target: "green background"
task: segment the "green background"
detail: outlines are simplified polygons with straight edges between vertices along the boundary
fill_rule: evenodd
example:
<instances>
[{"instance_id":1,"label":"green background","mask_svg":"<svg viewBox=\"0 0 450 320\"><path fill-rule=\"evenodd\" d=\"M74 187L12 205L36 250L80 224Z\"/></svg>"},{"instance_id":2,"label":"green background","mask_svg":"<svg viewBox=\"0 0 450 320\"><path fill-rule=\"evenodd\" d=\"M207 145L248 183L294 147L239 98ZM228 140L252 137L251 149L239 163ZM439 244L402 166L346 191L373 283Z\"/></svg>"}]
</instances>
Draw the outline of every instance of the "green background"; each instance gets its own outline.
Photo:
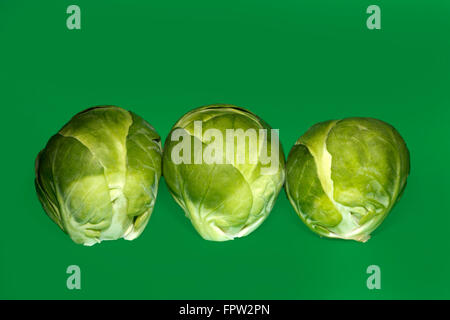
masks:
<instances>
[{"instance_id":1,"label":"green background","mask_svg":"<svg viewBox=\"0 0 450 320\"><path fill-rule=\"evenodd\" d=\"M383 299L450 298L449 190L450 46L450 1L412 1L257 0L197 1L87 0L22 1L0 0L0 93L2 152L1 169L0 298L206 299ZM34 188L34 159L50 137L77 112L94 105L113 104L134 111L153 125L164 139L177 119L192 108L218 102L240 105L252 111L280 130L280 135L286 154L297 138L316 122L352 116L370 116L389 122L402 134L411 152L411 175L403 198L367 243L321 239L302 224L282 191L270 216L258 230L244 238L222 243L207 242L199 236L169 194L163 178L153 215L143 235L133 242L123 240L104 242L91 248L76 245L46 216L37 199ZM82 30L66 29L66 7L71 4L80 5L82 15ZM371 3L381 6L382 30L367 30L366 9ZM82 290L66 289L66 267L73 264L81 266ZM381 268L381 290L368 290L366 268L373 263Z\"/></svg>"}]
</instances>

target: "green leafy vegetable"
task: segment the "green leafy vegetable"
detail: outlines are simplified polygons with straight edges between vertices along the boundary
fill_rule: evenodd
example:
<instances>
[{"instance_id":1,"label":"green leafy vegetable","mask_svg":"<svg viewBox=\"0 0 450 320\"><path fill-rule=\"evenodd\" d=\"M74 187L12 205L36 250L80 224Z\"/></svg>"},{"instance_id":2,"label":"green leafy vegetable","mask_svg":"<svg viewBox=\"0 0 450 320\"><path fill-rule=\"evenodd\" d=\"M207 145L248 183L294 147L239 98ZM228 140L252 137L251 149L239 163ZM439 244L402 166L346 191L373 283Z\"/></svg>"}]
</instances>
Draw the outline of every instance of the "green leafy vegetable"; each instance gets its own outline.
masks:
<instances>
[{"instance_id":1,"label":"green leafy vegetable","mask_svg":"<svg viewBox=\"0 0 450 320\"><path fill-rule=\"evenodd\" d=\"M285 162L283 152L278 144L278 137L264 121L247 110L231 105L220 104L198 108L186 114L175 124L164 145L163 162L163 173L170 191L176 201L183 209L197 231L205 240L224 241L247 235L257 228L268 216L285 179ZM235 137L231 140L227 139L227 131L230 135L230 130L234 130ZM205 154L209 154L215 161L204 161ZM188 146L178 153L180 143ZM255 138L256 144L251 147L251 137ZM202 125L202 132L196 129L197 125ZM180 162L176 155L184 158L184 162ZM243 140L249 142L242 147Z\"/></svg>"},{"instance_id":2,"label":"green leafy vegetable","mask_svg":"<svg viewBox=\"0 0 450 320\"><path fill-rule=\"evenodd\" d=\"M36 160L36 174L35 185L40 202L50 218L78 244L92 245L102 241L122 238L133 240L142 233L152 213L156 197L161 170L161 159L162 155L160 138L152 126L135 114L114 106L105 106L88 109L76 115L55 135L50 139L45 149L40 152Z\"/></svg>"},{"instance_id":3,"label":"green leafy vegetable","mask_svg":"<svg viewBox=\"0 0 450 320\"><path fill-rule=\"evenodd\" d=\"M371 232L378 227L401 196L405 187L410 168L409 152L403 139L393 127L382 121L370 118L347 118L349 119L322 122L311 127L296 143L290 152L286 166L287 177L286 182L286 192L292 205L304 223L313 231L322 236L334 238L350 239L364 242L368 240Z\"/></svg>"}]
</instances>

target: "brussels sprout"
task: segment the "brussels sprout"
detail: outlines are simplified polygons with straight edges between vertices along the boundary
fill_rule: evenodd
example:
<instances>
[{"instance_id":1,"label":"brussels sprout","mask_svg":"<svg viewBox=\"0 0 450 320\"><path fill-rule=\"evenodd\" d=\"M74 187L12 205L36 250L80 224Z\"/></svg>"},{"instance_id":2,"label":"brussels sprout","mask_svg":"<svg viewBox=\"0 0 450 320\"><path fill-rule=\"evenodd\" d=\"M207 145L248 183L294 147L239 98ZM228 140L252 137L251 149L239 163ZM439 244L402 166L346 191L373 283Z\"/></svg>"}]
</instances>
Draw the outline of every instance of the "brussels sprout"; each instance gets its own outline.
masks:
<instances>
[{"instance_id":1,"label":"brussels sprout","mask_svg":"<svg viewBox=\"0 0 450 320\"><path fill-rule=\"evenodd\" d=\"M409 159L409 152L403 139L393 127L382 121L370 118L347 118L349 119L322 122L311 127L296 143L290 152L286 166L286 190L289 200L303 222L313 231L322 236L333 238L349 239L364 242L370 238L370 233L378 227L401 196L405 187L410 168Z\"/></svg>"},{"instance_id":2,"label":"brussels sprout","mask_svg":"<svg viewBox=\"0 0 450 320\"><path fill-rule=\"evenodd\" d=\"M257 228L268 216L285 179L285 161L276 130L272 130L264 121L249 111L232 105L219 104L198 108L184 115L173 127L164 145L163 160L163 173L171 194L184 211L199 234L206 240L224 241L247 235Z\"/></svg>"},{"instance_id":3,"label":"brussels sprout","mask_svg":"<svg viewBox=\"0 0 450 320\"><path fill-rule=\"evenodd\" d=\"M88 109L76 115L55 135L49 141L45 149L40 152L36 160L36 174L35 185L40 202L50 218L77 243L90 246L105 240L113 240L121 238L132 240L139 236L145 228L153 209L161 173L161 160L162 154L160 138L152 126L135 114L114 106L104 106Z\"/></svg>"}]
</instances>

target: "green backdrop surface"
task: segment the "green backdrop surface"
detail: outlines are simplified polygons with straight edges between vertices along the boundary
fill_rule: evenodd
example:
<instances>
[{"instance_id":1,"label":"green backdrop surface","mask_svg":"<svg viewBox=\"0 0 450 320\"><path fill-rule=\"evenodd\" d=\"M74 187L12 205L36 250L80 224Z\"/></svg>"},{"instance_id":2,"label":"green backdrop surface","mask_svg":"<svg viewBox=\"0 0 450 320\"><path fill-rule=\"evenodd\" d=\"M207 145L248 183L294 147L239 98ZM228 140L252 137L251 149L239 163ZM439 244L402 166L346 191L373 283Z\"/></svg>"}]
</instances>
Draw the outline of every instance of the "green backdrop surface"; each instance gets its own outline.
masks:
<instances>
[{"instance_id":1,"label":"green backdrop surface","mask_svg":"<svg viewBox=\"0 0 450 320\"><path fill-rule=\"evenodd\" d=\"M449 171L450 143L450 1L409 1L256 0L200 1L106 1L22 1L0 0L0 96L2 149L1 168L0 298L123 299L414 299L450 299L450 233ZM112 104L134 111L152 124L164 139L177 119L192 108L218 102L246 107L280 130L280 137L286 154L299 136L316 122L352 116L370 116L389 122L402 134L411 152L411 173L404 196L385 221L367 243L321 239L302 224L282 191L270 216L260 228L245 238L219 243L205 241L195 231L169 193L163 178L152 217L142 236L133 242L123 240L106 242L90 247L77 246L46 216L37 199L34 187L34 160L49 138L76 113L93 105ZM81 7L82 30L67 30L66 9L72 3ZM381 30L368 30L366 8L373 3L381 7ZM81 290L68 290L66 269L70 264L81 267ZM368 265L378 265L381 269L381 290L369 290L366 285Z\"/></svg>"}]
</instances>

